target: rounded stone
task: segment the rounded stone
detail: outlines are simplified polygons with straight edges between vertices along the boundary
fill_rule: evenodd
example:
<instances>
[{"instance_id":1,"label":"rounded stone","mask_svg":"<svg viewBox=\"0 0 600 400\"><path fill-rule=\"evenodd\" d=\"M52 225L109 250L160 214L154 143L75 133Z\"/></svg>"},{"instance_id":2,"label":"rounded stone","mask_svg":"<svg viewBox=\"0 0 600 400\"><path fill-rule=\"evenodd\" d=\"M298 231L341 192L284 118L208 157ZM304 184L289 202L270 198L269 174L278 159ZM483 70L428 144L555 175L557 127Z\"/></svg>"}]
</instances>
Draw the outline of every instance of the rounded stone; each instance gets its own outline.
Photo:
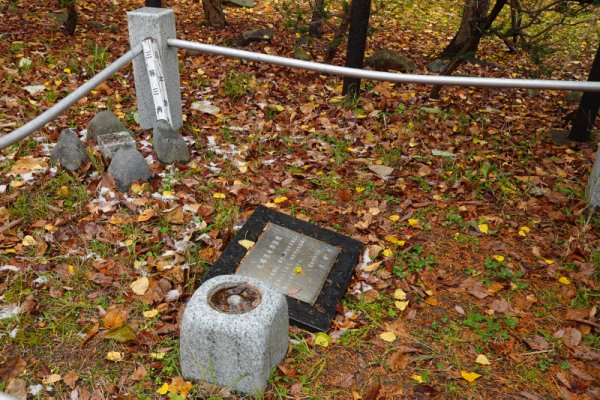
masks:
<instances>
[{"instance_id":1,"label":"rounded stone","mask_svg":"<svg viewBox=\"0 0 600 400\"><path fill-rule=\"evenodd\" d=\"M180 341L180 353L182 374L185 379L207 381L214 384L230 387L242 393L259 394L264 391L273 368L286 356L288 345L288 311L285 296L267 284L254 278L238 275L221 275L207 281L197 289L186 307L181 324Z\"/></svg>"}]
</instances>

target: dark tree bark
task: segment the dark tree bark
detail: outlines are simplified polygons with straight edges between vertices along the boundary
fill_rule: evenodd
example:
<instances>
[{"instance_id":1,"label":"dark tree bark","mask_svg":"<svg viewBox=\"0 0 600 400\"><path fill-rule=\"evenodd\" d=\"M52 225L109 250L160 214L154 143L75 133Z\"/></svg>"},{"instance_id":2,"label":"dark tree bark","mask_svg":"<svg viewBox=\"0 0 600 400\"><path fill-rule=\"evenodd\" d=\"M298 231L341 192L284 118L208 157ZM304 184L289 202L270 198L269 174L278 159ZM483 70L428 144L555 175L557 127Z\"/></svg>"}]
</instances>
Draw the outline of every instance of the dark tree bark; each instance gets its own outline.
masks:
<instances>
[{"instance_id":1,"label":"dark tree bark","mask_svg":"<svg viewBox=\"0 0 600 400\"><path fill-rule=\"evenodd\" d=\"M362 68L363 64L369 23L371 0L353 0L351 4L350 17L350 25L348 38L346 62L344 66L352 68ZM346 77L344 81L342 94L352 97L357 97L360 91L360 79Z\"/></svg>"},{"instance_id":2,"label":"dark tree bark","mask_svg":"<svg viewBox=\"0 0 600 400\"><path fill-rule=\"evenodd\" d=\"M63 4L66 4L67 10L67 19L63 25L63 29L66 34L70 36L74 36L78 20L78 13L75 4L75 0L71 0L67 2L63 2Z\"/></svg>"},{"instance_id":3,"label":"dark tree bark","mask_svg":"<svg viewBox=\"0 0 600 400\"><path fill-rule=\"evenodd\" d=\"M158 8L162 8L162 0L145 0L145 7L151 7Z\"/></svg>"},{"instance_id":4,"label":"dark tree bark","mask_svg":"<svg viewBox=\"0 0 600 400\"><path fill-rule=\"evenodd\" d=\"M346 34L350 23L350 7L348 2L344 2L342 14L340 22L336 30L333 38L328 45L326 55L325 62L330 63L336 55L338 48Z\"/></svg>"},{"instance_id":5,"label":"dark tree bark","mask_svg":"<svg viewBox=\"0 0 600 400\"><path fill-rule=\"evenodd\" d=\"M585 92L582 97L577 111L574 120L572 127L569 134L569 139L580 142L590 141L591 137L591 133L594 127L600 106L600 92ZM600 42L589 74L588 81L600 81Z\"/></svg>"},{"instance_id":6,"label":"dark tree bark","mask_svg":"<svg viewBox=\"0 0 600 400\"><path fill-rule=\"evenodd\" d=\"M471 37L470 39L452 60L447 65L440 75L451 75L465 60L464 54L468 54L470 49L474 46L478 46L479 43L483 34L490 29L492 25L506 4L508 0L497 0L489 15L481 22L481 26L479 28L479 33ZM429 97L435 99L439 98L439 94L441 89L441 85L434 85L430 93Z\"/></svg>"},{"instance_id":7,"label":"dark tree bark","mask_svg":"<svg viewBox=\"0 0 600 400\"><path fill-rule=\"evenodd\" d=\"M217 27L223 27L227 24L223 10L222 5L222 0L202 0L203 7L205 19L210 26Z\"/></svg>"},{"instance_id":8,"label":"dark tree bark","mask_svg":"<svg viewBox=\"0 0 600 400\"><path fill-rule=\"evenodd\" d=\"M481 29L485 23L490 5L490 0L465 0L461 22L457 32L451 41L438 57L445 59L451 59L461 54L468 53L474 53L477 49L483 33Z\"/></svg>"},{"instance_id":9,"label":"dark tree bark","mask_svg":"<svg viewBox=\"0 0 600 400\"><path fill-rule=\"evenodd\" d=\"M309 28L309 34L314 37L321 37L322 33L322 23L325 16L325 0L316 0L313 7L311 20Z\"/></svg>"}]
</instances>

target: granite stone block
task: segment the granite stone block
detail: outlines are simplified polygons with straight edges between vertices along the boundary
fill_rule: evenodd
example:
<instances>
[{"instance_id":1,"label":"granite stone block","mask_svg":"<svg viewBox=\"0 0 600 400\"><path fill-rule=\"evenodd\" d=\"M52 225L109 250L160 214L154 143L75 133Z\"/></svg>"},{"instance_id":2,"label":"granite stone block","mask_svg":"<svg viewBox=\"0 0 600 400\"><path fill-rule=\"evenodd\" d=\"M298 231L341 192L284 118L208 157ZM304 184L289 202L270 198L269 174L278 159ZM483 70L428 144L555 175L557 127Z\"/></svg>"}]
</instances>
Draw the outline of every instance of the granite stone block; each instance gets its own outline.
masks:
<instances>
[{"instance_id":1,"label":"granite stone block","mask_svg":"<svg viewBox=\"0 0 600 400\"><path fill-rule=\"evenodd\" d=\"M74 131L70 129L63 129L59 137L58 141L51 154L51 160L60 163L63 168L69 171L73 171L79 169L82 164L88 157L84 145Z\"/></svg>"},{"instance_id":2,"label":"granite stone block","mask_svg":"<svg viewBox=\"0 0 600 400\"><path fill-rule=\"evenodd\" d=\"M106 110L98 112L88 123L87 128L89 138L93 140L97 140L97 137L104 134L118 132L127 130L121 121L110 111Z\"/></svg>"},{"instance_id":3,"label":"granite stone block","mask_svg":"<svg viewBox=\"0 0 600 400\"><path fill-rule=\"evenodd\" d=\"M122 131L118 132L115 132L98 135L96 139L99 149L105 159L112 159L115 153L122 148L126 147L135 148L136 144L135 140L128 131Z\"/></svg>"},{"instance_id":4,"label":"granite stone block","mask_svg":"<svg viewBox=\"0 0 600 400\"><path fill-rule=\"evenodd\" d=\"M121 192L125 192L129 190L131 184L137 181L148 181L151 175L148 165L142 155L133 147L123 147L116 152L111 162L107 171L115 179L116 185L116 189Z\"/></svg>"},{"instance_id":5,"label":"granite stone block","mask_svg":"<svg viewBox=\"0 0 600 400\"><path fill-rule=\"evenodd\" d=\"M256 279L238 275L221 275L207 281L197 289L186 307L181 326L180 339L180 353L182 374L185 379L207 381L211 383L229 387L244 393L258 395L264 391L273 368L286 356L288 345L288 312L285 296L270 286ZM218 303L219 294L225 291L229 294L223 298L226 302ZM247 293L255 291L259 293L258 301ZM248 301L247 307L243 307L243 298Z\"/></svg>"},{"instance_id":6,"label":"granite stone block","mask_svg":"<svg viewBox=\"0 0 600 400\"><path fill-rule=\"evenodd\" d=\"M170 108L173 128L178 129L182 127L182 111L179 70L177 49L167 45L167 38L176 38L175 21L175 15L171 9L163 8L144 7L127 13L130 44L133 47L148 38L156 39L160 55L169 106ZM136 57L133 61L133 65L139 116L142 129L150 129L154 127L157 119L144 57Z\"/></svg>"}]
</instances>

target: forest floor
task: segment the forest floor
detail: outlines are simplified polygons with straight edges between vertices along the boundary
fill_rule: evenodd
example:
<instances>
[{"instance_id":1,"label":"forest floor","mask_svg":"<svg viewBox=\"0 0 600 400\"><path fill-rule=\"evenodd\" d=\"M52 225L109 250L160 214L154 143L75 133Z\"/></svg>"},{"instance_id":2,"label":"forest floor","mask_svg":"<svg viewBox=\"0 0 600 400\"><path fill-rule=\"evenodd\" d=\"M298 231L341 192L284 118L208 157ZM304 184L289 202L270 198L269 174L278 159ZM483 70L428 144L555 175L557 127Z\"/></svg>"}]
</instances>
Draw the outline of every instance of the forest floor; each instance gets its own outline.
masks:
<instances>
[{"instance_id":1,"label":"forest floor","mask_svg":"<svg viewBox=\"0 0 600 400\"><path fill-rule=\"evenodd\" d=\"M360 102L346 103L341 96L342 79L315 73L179 51L185 135L193 157L189 164L164 167L153 156L150 131L142 131L135 122L136 105L131 67L123 70L31 137L1 152L0 164L0 390L36 398L236 398L226 390L181 379L179 367L179 323L187 300L239 227L260 204L361 240L367 247L327 336L290 328L291 344L286 358L272 374L265 398L399 399L406 398L586 399L599 398L600 360L597 312L600 271L600 216L586 207L583 195L596 150L595 143L554 145L549 137L552 129L569 129L564 117L578 106L577 96L564 92L444 87L440 100L428 100L429 86L365 82ZM79 1L80 19L75 37L66 37L58 26L55 1L10 1L0 4L0 129L8 133L52 105L128 49L126 11L139 7L142 1ZM88 121L103 108L113 110L137 137L140 149L151 163L152 180L124 194L115 193L105 173L107 165L92 142L85 142L91 159L82 170L70 174L48 160L61 129L70 127L83 136ZM386 46L412 58L421 72L451 38L460 19L458 1L388 3L374 15L367 53ZM555 33L556 51L538 66L526 53L509 54L499 40L485 37L478 56L490 65L464 65L459 73L483 76L586 80L599 34L566 28ZM182 0L175 2L179 38L217 44L226 43L246 29L272 28L275 39L246 46L252 51L291 56L296 38L293 13L276 11L283 1L259 1L255 9L226 8L229 27L217 30L203 25L200 2ZM305 45L316 61L323 61L327 38ZM211 115L195 109L201 100L220 108ZM374 172L378 165L394 168L386 177ZM340 53L333 62L343 64Z\"/></svg>"}]
</instances>

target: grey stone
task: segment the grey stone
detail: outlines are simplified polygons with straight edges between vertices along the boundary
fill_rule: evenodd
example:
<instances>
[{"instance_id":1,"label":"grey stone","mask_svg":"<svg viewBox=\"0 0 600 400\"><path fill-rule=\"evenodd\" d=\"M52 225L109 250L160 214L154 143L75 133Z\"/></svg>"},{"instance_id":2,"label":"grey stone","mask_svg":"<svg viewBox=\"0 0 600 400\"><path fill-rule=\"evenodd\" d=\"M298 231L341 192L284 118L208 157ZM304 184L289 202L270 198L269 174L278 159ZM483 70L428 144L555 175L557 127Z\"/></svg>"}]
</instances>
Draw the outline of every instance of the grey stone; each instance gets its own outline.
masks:
<instances>
[{"instance_id":1,"label":"grey stone","mask_svg":"<svg viewBox=\"0 0 600 400\"><path fill-rule=\"evenodd\" d=\"M96 30L104 30L107 26L103 23L102 22L93 20L88 23L89 27Z\"/></svg>"},{"instance_id":2,"label":"grey stone","mask_svg":"<svg viewBox=\"0 0 600 400\"><path fill-rule=\"evenodd\" d=\"M592 171L590 176L588 182L585 195L586 195L586 199L591 206L596 207L600 206L600 145L599 145L596 153L596 157Z\"/></svg>"},{"instance_id":3,"label":"grey stone","mask_svg":"<svg viewBox=\"0 0 600 400\"><path fill-rule=\"evenodd\" d=\"M417 66L412 60L386 48L375 51L376 52L365 60L365 65L380 71L387 71L391 70L396 71L400 71L404 73L411 73L416 70Z\"/></svg>"},{"instance_id":4,"label":"grey stone","mask_svg":"<svg viewBox=\"0 0 600 400\"><path fill-rule=\"evenodd\" d=\"M96 140L99 135L110 133L125 131L127 130L123 123L110 111L106 110L97 113L89 122L87 126L88 135L90 139Z\"/></svg>"},{"instance_id":5,"label":"grey stone","mask_svg":"<svg viewBox=\"0 0 600 400\"><path fill-rule=\"evenodd\" d=\"M449 62L449 60L441 59L435 59L437 60L433 60L430 64L428 64L427 68L430 72L439 73L443 72Z\"/></svg>"},{"instance_id":6,"label":"grey stone","mask_svg":"<svg viewBox=\"0 0 600 400\"><path fill-rule=\"evenodd\" d=\"M190 156L187 144L182 136L172 129L168 122L164 120L158 120L156 126L153 131L153 147L159 161L165 164L171 164L177 162L181 162L186 163L190 160Z\"/></svg>"},{"instance_id":7,"label":"grey stone","mask_svg":"<svg viewBox=\"0 0 600 400\"><path fill-rule=\"evenodd\" d=\"M247 8L253 8L255 5L254 0L223 0L223 5L226 6L242 7Z\"/></svg>"},{"instance_id":8,"label":"grey stone","mask_svg":"<svg viewBox=\"0 0 600 400\"><path fill-rule=\"evenodd\" d=\"M565 144L569 143L569 133L568 131L560 130L551 130L551 140L554 145L565 145Z\"/></svg>"},{"instance_id":9,"label":"grey stone","mask_svg":"<svg viewBox=\"0 0 600 400\"><path fill-rule=\"evenodd\" d=\"M177 129L182 128L182 110L179 68L177 52L177 48L167 46L167 38L176 38L175 21L175 15L171 9L165 8L144 7L127 13L130 44L133 48L147 38L152 38L156 40L160 54L165 84L173 127ZM143 129L150 129L154 127L157 119L144 57L136 57L133 61L133 65L140 124Z\"/></svg>"},{"instance_id":10,"label":"grey stone","mask_svg":"<svg viewBox=\"0 0 600 400\"><path fill-rule=\"evenodd\" d=\"M135 140L128 131L122 131L116 132L102 134L97 136L96 140L100 151L105 158L106 159L112 159L117 151L122 148L127 147L135 148L136 144Z\"/></svg>"},{"instance_id":11,"label":"grey stone","mask_svg":"<svg viewBox=\"0 0 600 400\"><path fill-rule=\"evenodd\" d=\"M125 192L128 191L131 184L137 181L148 181L151 175L150 170L143 156L133 147L123 147L117 151L114 155L107 171L110 174L114 177L116 184L116 189L121 192Z\"/></svg>"},{"instance_id":12,"label":"grey stone","mask_svg":"<svg viewBox=\"0 0 600 400\"><path fill-rule=\"evenodd\" d=\"M221 275L207 281L196 290L185 310L181 325L180 340L180 353L182 374L185 379L208 381L215 384L231 387L238 391L255 395L263 392L272 369L286 356L288 344L288 311L285 296L262 281L248 277L237 275ZM258 306L255 301L248 309L240 309L238 296L247 292L234 289L245 283L260 292L261 297ZM219 310L213 301L215 293L226 288L232 288L226 306L229 310Z\"/></svg>"},{"instance_id":13,"label":"grey stone","mask_svg":"<svg viewBox=\"0 0 600 400\"><path fill-rule=\"evenodd\" d=\"M270 29L261 29L257 30L249 30L244 32L239 36L234 39L234 42L241 46L245 46L252 42L265 41L270 41L274 36L274 31Z\"/></svg>"},{"instance_id":14,"label":"grey stone","mask_svg":"<svg viewBox=\"0 0 600 400\"><path fill-rule=\"evenodd\" d=\"M55 146L51 154L51 160L60 163L62 167L69 171L73 171L79 169L84 161L88 158L86 150L84 145L73 130L69 129L63 129Z\"/></svg>"}]
</instances>

